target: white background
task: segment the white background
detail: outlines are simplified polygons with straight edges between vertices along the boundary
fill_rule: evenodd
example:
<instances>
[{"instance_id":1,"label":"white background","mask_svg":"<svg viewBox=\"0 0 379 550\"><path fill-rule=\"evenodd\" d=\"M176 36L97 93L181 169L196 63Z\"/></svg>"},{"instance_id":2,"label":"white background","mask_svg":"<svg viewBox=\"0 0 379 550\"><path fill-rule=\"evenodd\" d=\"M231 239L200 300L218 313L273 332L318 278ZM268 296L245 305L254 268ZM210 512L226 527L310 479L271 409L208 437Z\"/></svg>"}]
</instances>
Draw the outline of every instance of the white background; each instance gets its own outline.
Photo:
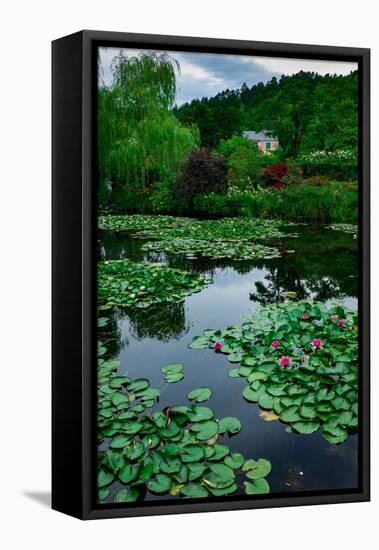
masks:
<instances>
[{"instance_id":1,"label":"white background","mask_svg":"<svg viewBox=\"0 0 379 550\"><path fill-rule=\"evenodd\" d=\"M377 166L378 136L376 120L378 113L378 23L373 0L336 1L274 0L259 2L253 0L213 1L146 0L135 2L124 0L65 0L60 2L36 0L14 1L2 3L0 63L1 76L0 101L1 162L0 166L1 280L1 322L0 435L2 443L0 477L0 540L4 539L3 548L65 549L86 547L92 549L122 548L181 549L230 548L291 549L376 548L378 543L378 454L375 450L379 393L373 371L373 502L365 503L255 511L232 512L84 522L51 511L47 505L50 477L50 41L83 28L92 29L274 41L368 47L372 47L373 91L373 243L377 237L378 217ZM373 360L378 352L375 336L377 305L373 302ZM373 249L373 268L377 263L377 252ZM373 298L377 298L377 287L374 283Z\"/></svg>"}]
</instances>

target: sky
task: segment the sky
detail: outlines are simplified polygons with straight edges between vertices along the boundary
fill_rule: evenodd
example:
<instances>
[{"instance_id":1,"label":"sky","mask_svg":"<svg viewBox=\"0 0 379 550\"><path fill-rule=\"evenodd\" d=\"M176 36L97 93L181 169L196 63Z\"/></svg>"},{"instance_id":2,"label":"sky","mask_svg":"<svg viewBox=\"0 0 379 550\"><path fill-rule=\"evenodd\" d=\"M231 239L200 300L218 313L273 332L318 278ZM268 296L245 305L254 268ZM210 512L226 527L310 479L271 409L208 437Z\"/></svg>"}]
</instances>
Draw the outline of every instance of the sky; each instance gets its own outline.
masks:
<instances>
[{"instance_id":1,"label":"sky","mask_svg":"<svg viewBox=\"0 0 379 550\"><path fill-rule=\"evenodd\" d=\"M270 57L199 53L187 52L167 52L180 63L180 74L177 74L177 87L176 102L178 106L197 98L211 97L226 89L236 89L241 87L244 82L250 87L260 82L266 83L274 76L279 77L283 74L288 75L294 74L302 70L317 72L322 75L329 73L346 75L357 68L357 63L319 60L311 60ZM99 52L102 75L106 85L110 84L112 79L111 64L113 58L120 52L120 48L100 48ZM138 55L142 50L122 48L123 53L129 57Z\"/></svg>"}]
</instances>

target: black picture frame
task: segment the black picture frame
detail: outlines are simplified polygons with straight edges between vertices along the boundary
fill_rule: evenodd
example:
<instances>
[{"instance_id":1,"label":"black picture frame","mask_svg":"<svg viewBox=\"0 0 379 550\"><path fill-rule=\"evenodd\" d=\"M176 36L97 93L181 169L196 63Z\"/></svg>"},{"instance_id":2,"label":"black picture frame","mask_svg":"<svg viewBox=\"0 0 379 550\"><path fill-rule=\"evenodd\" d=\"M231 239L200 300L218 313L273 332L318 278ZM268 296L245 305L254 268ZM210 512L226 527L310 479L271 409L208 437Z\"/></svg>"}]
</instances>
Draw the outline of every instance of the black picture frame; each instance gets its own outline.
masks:
<instances>
[{"instance_id":1,"label":"black picture frame","mask_svg":"<svg viewBox=\"0 0 379 550\"><path fill-rule=\"evenodd\" d=\"M370 49L202 38L122 33L85 30L52 42L52 71L53 121L52 125L53 235L52 348L52 509L83 519L112 518L118 517L244 509L366 501L370 499L370 342L369 338L370 298L370 189ZM277 496L265 495L250 499L236 497L203 501L192 499L175 504L162 502L139 505L96 505L96 367L96 323L95 319L96 285L96 128L97 47L102 45L202 52L243 54L357 62L359 69L360 148L359 153L359 275L360 283L359 306L359 357L360 361L359 400L359 471L360 483L358 489Z\"/></svg>"}]
</instances>

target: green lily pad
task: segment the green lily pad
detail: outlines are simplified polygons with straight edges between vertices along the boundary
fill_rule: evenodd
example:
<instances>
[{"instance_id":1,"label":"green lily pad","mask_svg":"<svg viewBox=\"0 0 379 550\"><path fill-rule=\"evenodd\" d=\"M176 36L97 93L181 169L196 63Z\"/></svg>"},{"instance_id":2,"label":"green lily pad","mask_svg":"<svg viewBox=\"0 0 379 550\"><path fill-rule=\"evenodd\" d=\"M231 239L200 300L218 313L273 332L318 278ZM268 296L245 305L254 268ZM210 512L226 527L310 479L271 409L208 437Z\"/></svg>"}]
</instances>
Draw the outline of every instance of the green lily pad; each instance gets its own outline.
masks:
<instances>
[{"instance_id":1,"label":"green lily pad","mask_svg":"<svg viewBox=\"0 0 379 550\"><path fill-rule=\"evenodd\" d=\"M202 402L206 401L211 398L212 392L208 387L201 387L191 391L187 396L189 400L194 400L197 402Z\"/></svg>"},{"instance_id":2,"label":"green lily pad","mask_svg":"<svg viewBox=\"0 0 379 550\"><path fill-rule=\"evenodd\" d=\"M196 433L196 438L200 440L207 440L216 434L219 430L219 424L211 419L207 421L194 423L191 429Z\"/></svg>"},{"instance_id":3,"label":"green lily pad","mask_svg":"<svg viewBox=\"0 0 379 550\"><path fill-rule=\"evenodd\" d=\"M302 422L295 422L291 425L293 429L302 434L310 434L318 430L320 426L320 422L317 420L312 420L314 421Z\"/></svg>"},{"instance_id":4,"label":"green lily pad","mask_svg":"<svg viewBox=\"0 0 379 550\"><path fill-rule=\"evenodd\" d=\"M139 470L139 466L137 465L126 464L118 473L118 477L122 482L126 484L131 482L131 481L135 480L138 475Z\"/></svg>"},{"instance_id":5,"label":"green lily pad","mask_svg":"<svg viewBox=\"0 0 379 550\"><path fill-rule=\"evenodd\" d=\"M192 349L197 349L195 350L203 349L207 348L209 345L209 340L208 338L199 336L200 337L194 337L192 341L189 345L188 347Z\"/></svg>"},{"instance_id":6,"label":"green lily pad","mask_svg":"<svg viewBox=\"0 0 379 550\"><path fill-rule=\"evenodd\" d=\"M226 487L232 484L235 480L235 475L233 469L228 466L224 464L211 464L208 469L205 473L202 478L202 482L208 487L217 489L221 489Z\"/></svg>"},{"instance_id":7,"label":"green lily pad","mask_svg":"<svg viewBox=\"0 0 379 550\"><path fill-rule=\"evenodd\" d=\"M209 495L208 491L206 490L204 486L199 483L188 483L190 484L184 486L181 490L181 494L188 498L201 498L208 497Z\"/></svg>"},{"instance_id":8,"label":"green lily pad","mask_svg":"<svg viewBox=\"0 0 379 550\"><path fill-rule=\"evenodd\" d=\"M114 503L121 503L134 502L138 499L139 495L139 493L137 489L133 487L129 487L131 488L123 489L121 490L116 493L114 499Z\"/></svg>"},{"instance_id":9,"label":"green lily pad","mask_svg":"<svg viewBox=\"0 0 379 550\"><path fill-rule=\"evenodd\" d=\"M171 479L168 475L162 474L158 474L153 478L149 480L147 485L149 490L154 493L161 494L169 491L171 487L172 483Z\"/></svg>"},{"instance_id":10,"label":"green lily pad","mask_svg":"<svg viewBox=\"0 0 379 550\"><path fill-rule=\"evenodd\" d=\"M270 492L270 488L268 482L264 479L256 479L251 482L244 482L245 492L247 495L266 494Z\"/></svg>"},{"instance_id":11,"label":"green lily pad","mask_svg":"<svg viewBox=\"0 0 379 550\"><path fill-rule=\"evenodd\" d=\"M188 466L189 476L189 481L193 481L201 477L207 467L203 464L193 463L188 463L187 468Z\"/></svg>"},{"instance_id":12,"label":"green lily pad","mask_svg":"<svg viewBox=\"0 0 379 550\"><path fill-rule=\"evenodd\" d=\"M195 444L189 444L184 447L183 448L180 454L181 461L184 463L198 462L204 458L204 449L202 446Z\"/></svg>"},{"instance_id":13,"label":"green lily pad","mask_svg":"<svg viewBox=\"0 0 379 550\"><path fill-rule=\"evenodd\" d=\"M98 471L98 480L97 478L98 487L101 488L106 486L112 483L115 477L113 473L101 467Z\"/></svg>"},{"instance_id":14,"label":"green lily pad","mask_svg":"<svg viewBox=\"0 0 379 550\"><path fill-rule=\"evenodd\" d=\"M202 406L194 406L188 411L187 415L188 419L192 422L199 422L207 420L211 420L214 416L213 412L210 408Z\"/></svg>"},{"instance_id":15,"label":"green lily pad","mask_svg":"<svg viewBox=\"0 0 379 550\"><path fill-rule=\"evenodd\" d=\"M244 463L244 458L242 454L240 453L233 453L229 456L226 456L224 460L225 464L233 469L237 469L241 468Z\"/></svg>"},{"instance_id":16,"label":"green lily pad","mask_svg":"<svg viewBox=\"0 0 379 550\"><path fill-rule=\"evenodd\" d=\"M237 418L233 417L226 417L219 420L219 433L223 434L227 432L231 435L238 433L241 429L241 424L239 420Z\"/></svg>"},{"instance_id":17,"label":"green lily pad","mask_svg":"<svg viewBox=\"0 0 379 550\"><path fill-rule=\"evenodd\" d=\"M250 479L257 479L262 478L266 476L270 473L271 469L271 465L270 461L261 458L256 461L252 459L247 460L243 465L242 470L246 472L247 477Z\"/></svg>"}]
</instances>

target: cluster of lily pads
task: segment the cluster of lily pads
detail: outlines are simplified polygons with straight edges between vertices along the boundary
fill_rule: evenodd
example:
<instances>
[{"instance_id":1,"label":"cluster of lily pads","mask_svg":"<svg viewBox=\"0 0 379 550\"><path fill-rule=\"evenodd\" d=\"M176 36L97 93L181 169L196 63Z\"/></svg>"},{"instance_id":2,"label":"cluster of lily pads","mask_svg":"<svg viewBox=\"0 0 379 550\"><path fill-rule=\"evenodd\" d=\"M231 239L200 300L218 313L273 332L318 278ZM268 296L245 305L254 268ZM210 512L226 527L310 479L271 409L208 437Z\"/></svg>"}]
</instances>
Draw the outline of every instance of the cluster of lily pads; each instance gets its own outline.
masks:
<instances>
[{"instance_id":1,"label":"cluster of lily pads","mask_svg":"<svg viewBox=\"0 0 379 550\"><path fill-rule=\"evenodd\" d=\"M170 303L182 301L184 297L199 291L212 282L211 278L195 273L169 268L159 263L151 263L147 262L137 263L130 260L111 260L98 263L98 294L99 308L103 309L113 306L134 306L138 308L146 308L154 304Z\"/></svg>"},{"instance_id":2,"label":"cluster of lily pads","mask_svg":"<svg viewBox=\"0 0 379 550\"><path fill-rule=\"evenodd\" d=\"M274 220L235 218L226 218L219 220L202 220L190 218L179 218L168 216L149 216L138 215L134 216L102 216L99 220L99 228L117 231L129 231L132 235L145 239L155 239L144 244L141 249L148 251L170 252L176 254L185 254L187 258L194 259L199 255L215 259L226 258L242 260L278 258L280 254L278 248L261 245L258 241L286 237L298 237L297 233L284 232L279 228L292 225L282 221Z\"/></svg>"},{"instance_id":3,"label":"cluster of lily pads","mask_svg":"<svg viewBox=\"0 0 379 550\"><path fill-rule=\"evenodd\" d=\"M346 233L351 234L355 237L357 237L358 231L358 225L356 224L340 223L334 223L336 224L331 224L325 227L329 229Z\"/></svg>"},{"instance_id":4,"label":"cluster of lily pads","mask_svg":"<svg viewBox=\"0 0 379 550\"><path fill-rule=\"evenodd\" d=\"M167 215L102 215L98 217L98 225L99 229L119 232L131 232L142 231L150 229L160 230L159 229L172 227L173 228L188 224L189 218L169 216Z\"/></svg>"},{"instance_id":5,"label":"cluster of lily pads","mask_svg":"<svg viewBox=\"0 0 379 550\"><path fill-rule=\"evenodd\" d=\"M174 226L168 227L162 226L158 228L147 228L136 233L136 235L145 238L151 238L164 240L169 239L190 237L196 240L221 241L242 241L263 240L287 237L297 237L298 233L286 233L281 231L280 227L288 226L288 223L278 220L253 219L243 218L227 218L211 220L205 220L186 218L181 218L188 221L183 221Z\"/></svg>"},{"instance_id":6,"label":"cluster of lily pads","mask_svg":"<svg viewBox=\"0 0 379 550\"><path fill-rule=\"evenodd\" d=\"M100 503L110 499L117 503L130 503L143 499L147 492L160 495L167 494L178 497L191 498L218 497L235 493L238 489L237 474L243 472L246 477L244 484L245 493L251 495L268 493L270 489L265 478L271 470L271 463L267 459L247 460L239 453L232 453L228 446L218 441L226 434L232 435L240 431L241 425L238 419L231 417L216 419L213 411L208 407L196 405L167 407L160 411L145 412L155 407L160 394L159 389L150 387L149 380L142 378L133 380L127 376L116 375L114 371L118 368L120 362L105 359L107 349L103 342L98 343L98 442L100 446L98 457L98 499ZM204 391L208 388L200 388L189 393L189 399L200 402L208 398ZM165 375L171 374L169 368L162 368Z\"/></svg>"},{"instance_id":7,"label":"cluster of lily pads","mask_svg":"<svg viewBox=\"0 0 379 550\"><path fill-rule=\"evenodd\" d=\"M142 250L146 251L163 252L167 252L175 254L183 254L189 259L196 259L199 255L213 259L221 259L226 258L236 260L271 259L280 257L280 251L275 247L269 247L255 242L198 240L190 238L176 238L172 240L149 241L141 246Z\"/></svg>"},{"instance_id":8,"label":"cluster of lily pads","mask_svg":"<svg viewBox=\"0 0 379 550\"><path fill-rule=\"evenodd\" d=\"M209 348L218 353L225 354L229 361L241 365L229 372L229 377L244 377L248 383L241 394L248 401L256 403L263 409L270 411L280 420L290 425L289 430L304 434L312 433L321 428L324 438L331 443L336 444L345 441L349 433L356 431L358 424L358 342L357 315L340 305L330 305L314 302L289 302L261 308L246 317L244 324L227 327L223 330L208 329L200 336L195 337L189 347L193 349Z\"/></svg>"}]
</instances>

